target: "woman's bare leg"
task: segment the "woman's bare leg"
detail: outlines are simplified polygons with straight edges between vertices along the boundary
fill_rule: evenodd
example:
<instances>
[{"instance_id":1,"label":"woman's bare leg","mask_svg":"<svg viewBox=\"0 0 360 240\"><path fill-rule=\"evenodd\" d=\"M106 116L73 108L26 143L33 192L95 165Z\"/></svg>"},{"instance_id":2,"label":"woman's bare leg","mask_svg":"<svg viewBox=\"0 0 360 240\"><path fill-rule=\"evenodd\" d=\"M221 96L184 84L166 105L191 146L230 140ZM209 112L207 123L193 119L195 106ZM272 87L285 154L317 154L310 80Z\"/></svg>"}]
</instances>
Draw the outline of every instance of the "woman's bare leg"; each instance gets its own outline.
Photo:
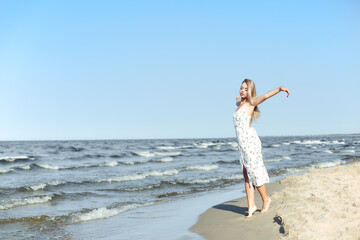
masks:
<instances>
[{"instance_id":1,"label":"woman's bare leg","mask_svg":"<svg viewBox=\"0 0 360 240\"><path fill-rule=\"evenodd\" d=\"M245 218L251 217L256 210L257 210L257 208L255 204L255 188L252 184L250 187L249 181L245 167L243 167L243 171L245 182L245 188L247 197L248 205L248 216Z\"/></svg>"},{"instance_id":2,"label":"woman's bare leg","mask_svg":"<svg viewBox=\"0 0 360 240\"><path fill-rule=\"evenodd\" d=\"M268 195L267 192L265 185L266 184L261 185L263 186L257 187L257 189L259 192L261 196L263 202L263 206L261 211L262 213L267 212L270 206L271 200Z\"/></svg>"}]
</instances>

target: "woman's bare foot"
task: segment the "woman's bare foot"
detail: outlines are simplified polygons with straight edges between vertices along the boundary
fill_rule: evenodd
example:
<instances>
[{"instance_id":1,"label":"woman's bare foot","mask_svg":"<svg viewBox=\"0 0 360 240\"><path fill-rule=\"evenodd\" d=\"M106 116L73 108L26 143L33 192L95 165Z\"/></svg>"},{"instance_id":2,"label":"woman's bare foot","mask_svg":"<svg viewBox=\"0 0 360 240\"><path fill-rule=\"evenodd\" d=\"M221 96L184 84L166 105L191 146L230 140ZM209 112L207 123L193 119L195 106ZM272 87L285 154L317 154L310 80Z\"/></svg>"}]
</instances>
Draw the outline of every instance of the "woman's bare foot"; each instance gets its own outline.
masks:
<instances>
[{"instance_id":1,"label":"woman's bare foot","mask_svg":"<svg viewBox=\"0 0 360 240\"><path fill-rule=\"evenodd\" d=\"M271 200L268 196L268 199L263 203L263 207L262 208L261 213L263 213L267 212L269 208L271 203Z\"/></svg>"},{"instance_id":2,"label":"woman's bare foot","mask_svg":"<svg viewBox=\"0 0 360 240\"><path fill-rule=\"evenodd\" d=\"M253 213L257 210L257 208L254 204L254 206L248 209L248 216L244 217L246 218L248 218L252 217Z\"/></svg>"}]
</instances>

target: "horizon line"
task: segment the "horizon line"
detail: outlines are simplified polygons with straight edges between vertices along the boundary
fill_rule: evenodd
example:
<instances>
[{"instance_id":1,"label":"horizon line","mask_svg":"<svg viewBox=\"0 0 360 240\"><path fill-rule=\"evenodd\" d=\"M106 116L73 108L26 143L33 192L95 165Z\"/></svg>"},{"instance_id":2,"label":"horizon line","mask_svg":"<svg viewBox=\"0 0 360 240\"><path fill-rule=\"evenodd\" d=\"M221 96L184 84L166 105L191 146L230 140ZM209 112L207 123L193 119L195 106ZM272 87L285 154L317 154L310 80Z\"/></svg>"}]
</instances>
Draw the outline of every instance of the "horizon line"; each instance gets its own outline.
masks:
<instances>
[{"instance_id":1,"label":"horizon line","mask_svg":"<svg viewBox=\"0 0 360 240\"><path fill-rule=\"evenodd\" d=\"M190 139L221 139L232 138L236 138L236 136L232 136L234 137L201 137L193 138L195 137L174 138L138 138L118 139L100 139L102 138L96 139L58 139L38 140L0 140L0 142L28 142L35 141L33 142L40 141L91 141L116 141L137 140L168 140L183 139L181 140ZM260 138L263 137L303 137L320 136L342 136L347 135L356 136L360 136L360 133L336 133L334 134L317 134L297 135L274 135L272 136L268 135L264 136L259 136Z\"/></svg>"}]
</instances>

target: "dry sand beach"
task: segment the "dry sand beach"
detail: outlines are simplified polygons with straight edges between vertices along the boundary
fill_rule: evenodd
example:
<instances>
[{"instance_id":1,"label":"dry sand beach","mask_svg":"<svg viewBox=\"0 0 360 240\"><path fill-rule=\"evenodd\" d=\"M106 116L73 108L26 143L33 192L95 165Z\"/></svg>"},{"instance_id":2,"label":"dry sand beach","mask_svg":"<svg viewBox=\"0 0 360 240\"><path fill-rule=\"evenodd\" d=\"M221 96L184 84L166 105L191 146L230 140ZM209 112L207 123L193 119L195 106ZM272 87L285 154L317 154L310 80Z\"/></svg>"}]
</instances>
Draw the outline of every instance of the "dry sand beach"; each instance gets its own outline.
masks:
<instances>
[{"instance_id":1,"label":"dry sand beach","mask_svg":"<svg viewBox=\"0 0 360 240\"><path fill-rule=\"evenodd\" d=\"M260 210L262 205L260 196L256 194L256 204L259 208L253 217L245 220L247 213L247 205L246 198L232 200L216 205L209 209L199 217L198 221L190 230L203 236L207 239L265 239L327 239L360 239L360 163L329 168L314 169L302 175L288 177L278 182L267 185L272 201L271 209L266 213L261 214Z\"/></svg>"}]
</instances>

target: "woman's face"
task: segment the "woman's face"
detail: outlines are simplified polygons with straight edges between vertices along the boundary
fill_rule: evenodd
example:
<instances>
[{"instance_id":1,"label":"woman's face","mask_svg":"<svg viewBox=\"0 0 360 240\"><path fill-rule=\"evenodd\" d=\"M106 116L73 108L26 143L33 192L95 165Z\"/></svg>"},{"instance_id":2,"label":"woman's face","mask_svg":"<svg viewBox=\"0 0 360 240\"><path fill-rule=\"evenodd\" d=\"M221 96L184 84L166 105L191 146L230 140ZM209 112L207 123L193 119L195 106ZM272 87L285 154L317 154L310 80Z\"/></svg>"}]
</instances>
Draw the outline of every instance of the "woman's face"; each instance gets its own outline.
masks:
<instances>
[{"instance_id":1,"label":"woman's face","mask_svg":"<svg viewBox=\"0 0 360 240\"><path fill-rule=\"evenodd\" d=\"M248 96L248 88L246 82L243 82L240 89L240 95L242 99L246 99Z\"/></svg>"}]
</instances>

